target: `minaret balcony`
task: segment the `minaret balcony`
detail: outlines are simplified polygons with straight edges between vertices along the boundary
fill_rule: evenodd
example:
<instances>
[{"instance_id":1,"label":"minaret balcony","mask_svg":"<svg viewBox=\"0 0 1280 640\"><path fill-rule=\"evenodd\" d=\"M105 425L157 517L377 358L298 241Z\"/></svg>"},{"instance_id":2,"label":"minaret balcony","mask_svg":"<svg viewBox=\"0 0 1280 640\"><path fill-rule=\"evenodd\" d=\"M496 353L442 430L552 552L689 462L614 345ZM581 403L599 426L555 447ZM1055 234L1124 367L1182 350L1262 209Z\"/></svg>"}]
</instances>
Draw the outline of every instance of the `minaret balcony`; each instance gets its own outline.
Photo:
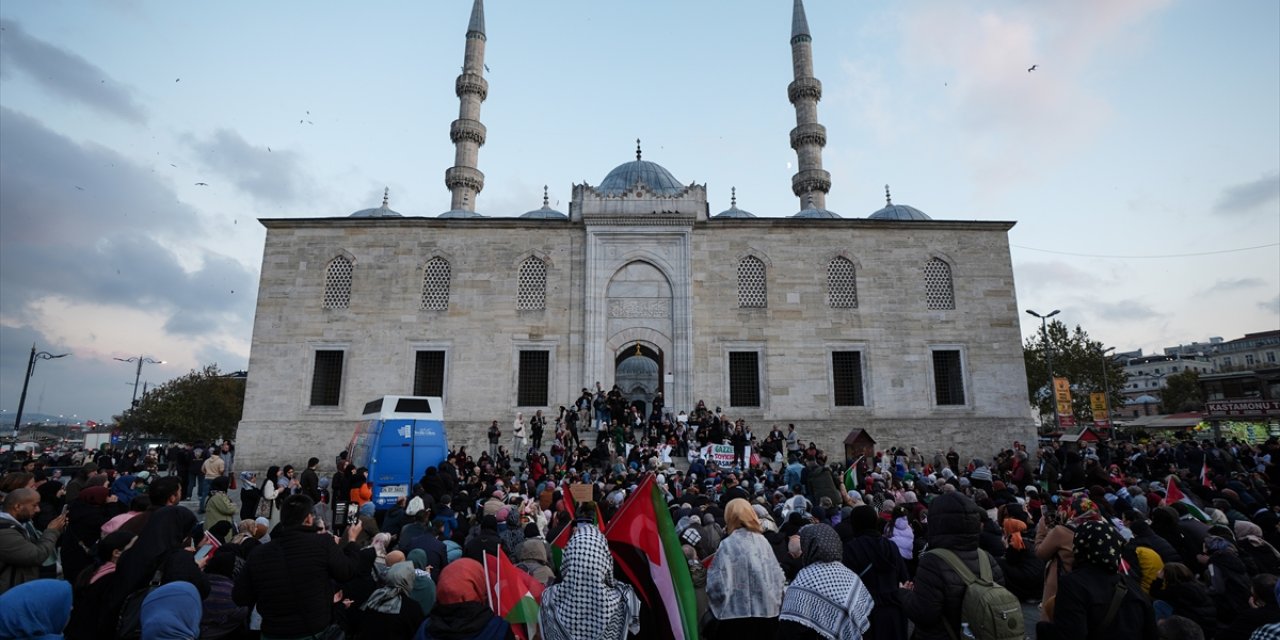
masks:
<instances>
[{"instance_id":1,"label":"minaret balcony","mask_svg":"<svg viewBox=\"0 0 1280 640\"><path fill-rule=\"evenodd\" d=\"M788 91L789 101L793 104L802 99L812 99L816 101L820 101L822 94L822 84L817 78L811 77L802 77L796 79L788 85Z\"/></svg>"},{"instance_id":2,"label":"minaret balcony","mask_svg":"<svg viewBox=\"0 0 1280 640\"><path fill-rule=\"evenodd\" d=\"M484 146L488 129L480 122L472 119L458 119L452 122L450 129L450 139L455 144L465 141L473 142L479 146Z\"/></svg>"},{"instance_id":3,"label":"minaret balcony","mask_svg":"<svg viewBox=\"0 0 1280 640\"><path fill-rule=\"evenodd\" d=\"M827 141L826 130L824 126L818 123L803 123L791 130L790 135L791 147L797 150L804 146L815 145L819 147L824 147Z\"/></svg>"},{"instance_id":4,"label":"minaret balcony","mask_svg":"<svg viewBox=\"0 0 1280 640\"><path fill-rule=\"evenodd\" d=\"M805 169L796 173L792 178L792 185L793 193L798 196L815 191L823 193L828 193L831 186L831 181L829 172L822 169Z\"/></svg>"},{"instance_id":5,"label":"minaret balcony","mask_svg":"<svg viewBox=\"0 0 1280 640\"><path fill-rule=\"evenodd\" d=\"M467 166L455 166L446 170L445 179L446 186L451 190L458 187L466 187L478 193L482 191L484 184L484 174L476 168Z\"/></svg>"},{"instance_id":6,"label":"minaret balcony","mask_svg":"<svg viewBox=\"0 0 1280 640\"><path fill-rule=\"evenodd\" d=\"M488 87L488 83L483 76L478 73L470 72L464 72L457 77L455 84L455 94L460 98L468 94L477 94L482 101L487 99Z\"/></svg>"}]
</instances>

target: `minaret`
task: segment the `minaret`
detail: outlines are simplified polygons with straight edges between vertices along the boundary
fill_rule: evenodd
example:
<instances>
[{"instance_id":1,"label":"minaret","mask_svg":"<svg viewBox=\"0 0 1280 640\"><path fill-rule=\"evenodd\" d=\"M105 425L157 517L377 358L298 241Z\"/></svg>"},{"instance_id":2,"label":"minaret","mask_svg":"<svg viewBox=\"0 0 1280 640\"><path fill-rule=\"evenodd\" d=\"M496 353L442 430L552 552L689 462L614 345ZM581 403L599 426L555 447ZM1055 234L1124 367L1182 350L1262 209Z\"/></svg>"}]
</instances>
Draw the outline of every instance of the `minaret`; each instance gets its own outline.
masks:
<instances>
[{"instance_id":1,"label":"minaret","mask_svg":"<svg viewBox=\"0 0 1280 640\"><path fill-rule=\"evenodd\" d=\"M791 146L797 152L798 170L792 179L793 193L801 200L801 210L809 207L825 209L825 197L831 186L830 174L822 168L821 152L826 143L826 129L818 123L817 106L822 94L822 84L813 75L813 64L810 34L802 0L794 0L791 44L794 79L788 88L789 100L795 109L797 126L790 133Z\"/></svg>"},{"instance_id":2,"label":"minaret","mask_svg":"<svg viewBox=\"0 0 1280 640\"><path fill-rule=\"evenodd\" d=\"M481 103L487 98L488 84L484 77L484 53L486 40L484 18L483 0L474 0L466 37L466 44L462 73L456 78L455 91L460 100L459 118L451 123L450 137L456 148L454 166L446 170L445 182L452 194L450 211L474 211L476 197L484 185L484 174L477 168L479 147L485 143L486 130L480 119Z\"/></svg>"}]
</instances>

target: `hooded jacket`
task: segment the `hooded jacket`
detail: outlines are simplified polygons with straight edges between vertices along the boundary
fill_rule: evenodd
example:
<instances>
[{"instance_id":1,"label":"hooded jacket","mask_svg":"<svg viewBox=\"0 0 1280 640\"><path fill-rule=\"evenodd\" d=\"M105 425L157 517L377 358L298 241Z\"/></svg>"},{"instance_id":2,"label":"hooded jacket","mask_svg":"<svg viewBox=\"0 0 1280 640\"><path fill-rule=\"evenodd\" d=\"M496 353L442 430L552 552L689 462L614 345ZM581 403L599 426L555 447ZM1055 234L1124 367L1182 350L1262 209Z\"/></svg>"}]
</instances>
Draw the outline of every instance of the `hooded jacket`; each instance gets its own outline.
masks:
<instances>
[{"instance_id":1,"label":"hooded jacket","mask_svg":"<svg viewBox=\"0 0 1280 640\"><path fill-rule=\"evenodd\" d=\"M927 553L920 556L912 590L901 589L899 594L904 610L917 627L913 637L919 640L935 639L946 640L960 635L961 605L966 587L961 577L940 557ZM979 573L979 554L986 554L995 581L1003 585L1004 577L997 561L979 547L979 535L981 528L981 509L969 498L958 492L951 492L934 499L928 510L928 549L947 549L953 552L975 576Z\"/></svg>"}]
</instances>

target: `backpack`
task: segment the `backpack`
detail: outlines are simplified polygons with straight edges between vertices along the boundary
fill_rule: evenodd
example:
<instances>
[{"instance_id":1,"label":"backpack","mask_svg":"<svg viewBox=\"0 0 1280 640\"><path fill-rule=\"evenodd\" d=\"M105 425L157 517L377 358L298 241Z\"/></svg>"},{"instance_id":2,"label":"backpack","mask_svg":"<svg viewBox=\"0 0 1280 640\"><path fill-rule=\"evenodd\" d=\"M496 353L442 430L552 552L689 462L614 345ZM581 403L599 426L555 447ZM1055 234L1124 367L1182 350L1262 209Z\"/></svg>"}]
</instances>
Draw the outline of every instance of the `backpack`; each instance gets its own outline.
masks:
<instances>
[{"instance_id":1,"label":"backpack","mask_svg":"<svg viewBox=\"0 0 1280 640\"><path fill-rule=\"evenodd\" d=\"M975 577L954 552L944 549L936 549L926 552L942 559L958 574L965 584L965 590L961 607L961 622L967 624L974 637L980 640L1023 640L1025 633L1025 625L1020 602L1010 591L994 581L988 554L979 550L979 576ZM947 632L953 639L958 640L955 630L946 624Z\"/></svg>"}]
</instances>

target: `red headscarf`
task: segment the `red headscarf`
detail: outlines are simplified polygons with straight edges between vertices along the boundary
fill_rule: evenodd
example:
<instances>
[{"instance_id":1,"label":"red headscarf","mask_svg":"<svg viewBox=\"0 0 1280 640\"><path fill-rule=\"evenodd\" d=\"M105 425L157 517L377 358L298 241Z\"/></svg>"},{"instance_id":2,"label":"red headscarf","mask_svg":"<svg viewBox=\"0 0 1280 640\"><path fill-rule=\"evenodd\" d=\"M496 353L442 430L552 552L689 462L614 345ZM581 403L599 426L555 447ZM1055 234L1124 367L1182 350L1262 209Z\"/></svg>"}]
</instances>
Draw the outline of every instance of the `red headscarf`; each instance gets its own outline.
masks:
<instances>
[{"instance_id":1,"label":"red headscarf","mask_svg":"<svg viewBox=\"0 0 1280 640\"><path fill-rule=\"evenodd\" d=\"M90 505L104 505L109 495L109 490L104 486L93 486L81 490L77 496L77 500Z\"/></svg>"},{"instance_id":2,"label":"red headscarf","mask_svg":"<svg viewBox=\"0 0 1280 640\"><path fill-rule=\"evenodd\" d=\"M461 558L448 564L440 573L437 590L436 599L438 604L447 605L465 602L482 602L486 600L485 570L480 563L470 558Z\"/></svg>"}]
</instances>

